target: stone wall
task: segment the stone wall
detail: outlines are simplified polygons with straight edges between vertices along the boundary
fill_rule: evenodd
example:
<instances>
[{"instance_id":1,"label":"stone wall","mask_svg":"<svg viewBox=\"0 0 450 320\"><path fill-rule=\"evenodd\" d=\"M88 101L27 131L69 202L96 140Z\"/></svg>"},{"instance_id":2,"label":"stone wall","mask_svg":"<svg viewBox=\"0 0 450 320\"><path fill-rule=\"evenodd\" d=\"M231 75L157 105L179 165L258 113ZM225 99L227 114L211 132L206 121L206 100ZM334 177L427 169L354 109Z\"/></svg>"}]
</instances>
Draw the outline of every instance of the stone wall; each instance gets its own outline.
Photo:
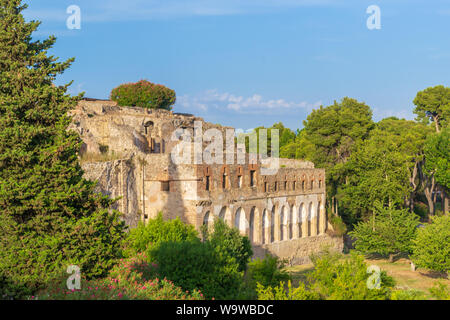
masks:
<instances>
[{"instance_id":1,"label":"stone wall","mask_svg":"<svg viewBox=\"0 0 450 320\"><path fill-rule=\"evenodd\" d=\"M131 227L135 227L140 220L144 222L162 212L165 219L179 218L184 222L192 224L199 230L202 225L212 225L214 219L222 219L248 236L255 248L255 257L267 251L288 260L293 264L308 261L310 253L318 251L323 244L330 244L338 249L342 246L339 241L326 235L328 225L325 210L325 170L315 168L312 162L287 159L278 159L280 167L272 174L265 173L265 164L247 154L240 165L237 150L243 146L238 144L230 156L235 162L231 164L174 164L170 153L179 143L171 138L175 130L193 130L194 121L199 121L203 131L213 128L223 133L228 128L208 123L193 115L177 114L170 111L120 107L109 101L82 101L73 112L73 123L71 128L79 132L84 143L81 151L82 165L87 179L98 181L97 191L114 198L120 197L113 208L122 212L125 222ZM202 140L203 151L206 142Z\"/></svg>"},{"instance_id":2,"label":"stone wall","mask_svg":"<svg viewBox=\"0 0 450 320\"><path fill-rule=\"evenodd\" d=\"M317 253L326 248L330 248L339 252L342 252L344 246L342 237L332 237L325 233L320 235L277 242L261 245L253 245L254 254L253 258L264 258L265 254L269 253L287 261L288 265L295 265L311 263L310 254Z\"/></svg>"}]
</instances>

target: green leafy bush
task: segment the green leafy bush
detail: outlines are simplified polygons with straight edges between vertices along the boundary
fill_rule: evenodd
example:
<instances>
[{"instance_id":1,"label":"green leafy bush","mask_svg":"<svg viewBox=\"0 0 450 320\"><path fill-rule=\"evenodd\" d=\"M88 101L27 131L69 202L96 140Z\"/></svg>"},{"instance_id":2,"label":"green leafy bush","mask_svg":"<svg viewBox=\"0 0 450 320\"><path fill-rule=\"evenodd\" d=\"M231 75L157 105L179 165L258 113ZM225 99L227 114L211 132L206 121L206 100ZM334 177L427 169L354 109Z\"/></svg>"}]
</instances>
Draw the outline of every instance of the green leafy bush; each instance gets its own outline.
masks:
<instances>
[{"instance_id":1,"label":"green leafy bush","mask_svg":"<svg viewBox=\"0 0 450 320\"><path fill-rule=\"evenodd\" d=\"M356 239L354 244L357 251L367 254L374 254L391 255L401 253L410 253L412 250L412 241L415 237L417 232L417 227L419 224L419 218L416 214L412 213L405 209L398 210L386 208L378 206L374 217L367 221L361 222L356 225L353 231L348 234Z\"/></svg>"},{"instance_id":2,"label":"green leafy bush","mask_svg":"<svg viewBox=\"0 0 450 320\"><path fill-rule=\"evenodd\" d=\"M425 204L421 202L418 202L414 204L414 213L416 213L422 219L426 219L428 214L428 206Z\"/></svg>"},{"instance_id":3,"label":"green leafy bush","mask_svg":"<svg viewBox=\"0 0 450 320\"><path fill-rule=\"evenodd\" d=\"M424 293L418 290L414 290L410 289L411 290L393 290L391 293L390 300L426 300L426 297Z\"/></svg>"},{"instance_id":4,"label":"green leafy bush","mask_svg":"<svg viewBox=\"0 0 450 320\"><path fill-rule=\"evenodd\" d=\"M25 294L30 294L46 285L67 269L68 265L76 265L80 267L83 275L90 279L104 277L121 256L121 245L124 235L124 223L118 220L119 213L115 211L101 210L77 219L66 217L37 217L29 222L29 228L23 226L19 228L20 232L10 230L14 224L2 224L4 216L0 215L0 228L4 232L0 236L2 247L0 251L0 268L2 274L10 282L10 288L15 288L16 292L12 297L21 298ZM44 232L43 225L45 221L53 228L53 232Z\"/></svg>"},{"instance_id":5,"label":"green leafy bush","mask_svg":"<svg viewBox=\"0 0 450 320\"><path fill-rule=\"evenodd\" d=\"M283 269L285 265L285 261L281 260L278 257L267 254L263 260L258 258L252 261L248 265L247 274L248 278L255 282L259 283L264 286L274 286L278 285L281 281L288 281L290 278L289 274L285 271Z\"/></svg>"},{"instance_id":6,"label":"green leafy bush","mask_svg":"<svg viewBox=\"0 0 450 320\"><path fill-rule=\"evenodd\" d=\"M285 287L285 283L281 282L279 285L274 287L270 286L266 287L258 283L257 290L258 300L315 300L319 300L320 296L316 293L312 291L307 290L302 282L297 288L292 288L291 281L288 281L287 290Z\"/></svg>"},{"instance_id":7,"label":"green leafy bush","mask_svg":"<svg viewBox=\"0 0 450 320\"><path fill-rule=\"evenodd\" d=\"M32 292L44 286L70 264L77 264L87 277L98 277L106 274L120 254L120 243L124 234L124 223L120 221L118 212L110 210L113 200L95 193L95 183L85 180L78 158L81 142L79 135L76 131L68 129L72 121L69 113L77 104L82 95L72 97L67 92L69 85L54 86L52 82L70 66L73 60L61 61L48 54L56 40L55 36L37 41L33 34L41 23L37 21L25 21L22 12L28 7L20 1L1 1L0 6L0 54L1 58L0 91L0 274L7 287L3 295L18 298L28 292Z\"/></svg>"},{"instance_id":8,"label":"green leafy bush","mask_svg":"<svg viewBox=\"0 0 450 320\"><path fill-rule=\"evenodd\" d=\"M213 231L206 236L206 238L210 245L217 251L234 258L237 262L239 266L239 271L245 271L248 263L253 253L250 241L249 241L248 237L240 235L239 230L229 227L224 221L217 219L214 224Z\"/></svg>"},{"instance_id":9,"label":"green leafy bush","mask_svg":"<svg viewBox=\"0 0 450 320\"><path fill-rule=\"evenodd\" d=\"M341 254L329 252L325 252L318 255L313 255L312 259L314 266L314 271L308 275L308 280L311 290L315 291L320 295L322 299L335 300L381 300L388 299L390 294L389 288L394 286L394 282L392 278L387 276L385 272L381 272L380 277L380 289L370 289L368 285L368 280L370 275L363 256L351 253L349 257L345 257Z\"/></svg>"},{"instance_id":10,"label":"green leafy bush","mask_svg":"<svg viewBox=\"0 0 450 320\"><path fill-rule=\"evenodd\" d=\"M450 215L438 217L432 217L432 222L418 229L417 237L413 241L413 253L411 257L412 260L417 266L436 271L449 273L450 269Z\"/></svg>"},{"instance_id":11,"label":"green leafy bush","mask_svg":"<svg viewBox=\"0 0 450 320\"><path fill-rule=\"evenodd\" d=\"M429 289L429 291L433 298L437 299L438 300L450 300L450 291L447 286L443 283L438 281L438 282L435 283L433 287Z\"/></svg>"},{"instance_id":12,"label":"green leafy bush","mask_svg":"<svg viewBox=\"0 0 450 320\"><path fill-rule=\"evenodd\" d=\"M157 217L149 220L147 224L140 222L137 227L131 230L125 242L125 252L126 256L131 257L139 253L145 252L149 253L150 248L157 246L162 242L172 241L175 242L198 240L198 234L194 226L184 223L178 218L170 220L164 220L161 212Z\"/></svg>"},{"instance_id":13,"label":"green leafy bush","mask_svg":"<svg viewBox=\"0 0 450 320\"><path fill-rule=\"evenodd\" d=\"M190 293L176 286L170 281L165 279L161 280L155 277L157 265L147 263L148 258L143 253L130 259L122 260L113 268L109 276L106 278L94 280L87 280L83 277L80 290L68 290L66 286L66 281L67 275L63 275L59 281L54 282L46 289L39 292L35 295L29 298L33 300L200 300L204 298L201 292L194 290Z\"/></svg>"},{"instance_id":14,"label":"green leafy bush","mask_svg":"<svg viewBox=\"0 0 450 320\"><path fill-rule=\"evenodd\" d=\"M171 280L178 286L190 291L197 289L204 293L206 298L225 299L232 299L237 297L240 289L243 273L239 271L239 265L236 260L225 252L221 252L207 242L203 242L199 241L169 242L162 242L159 246L154 248L151 253L152 258L158 265L158 272L160 276Z\"/></svg>"},{"instance_id":15,"label":"green leafy bush","mask_svg":"<svg viewBox=\"0 0 450 320\"><path fill-rule=\"evenodd\" d=\"M343 236L347 231L347 227L346 225L340 216L338 216L329 212L328 215L328 220L332 226L334 230L333 234L337 236Z\"/></svg>"},{"instance_id":16,"label":"green leafy bush","mask_svg":"<svg viewBox=\"0 0 450 320\"><path fill-rule=\"evenodd\" d=\"M255 259L249 263L245 275L240 299L257 299L257 285L259 284L265 287L271 286L273 287L277 286L281 282L285 282L291 279L290 278L289 274L285 271L283 269L285 265L285 261L279 259L278 257L267 254L264 259Z\"/></svg>"},{"instance_id":17,"label":"green leafy bush","mask_svg":"<svg viewBox=\"0 0 450 320\"><path fill-rule=\"evenodd\" d=\"M169 110L176 100L176 96L175 91L159 84L155 84L145 80L141 80L141 81L134 83L123 84L113 89L110 96L111 100L116 101L121 106L127 106L147 108L154 109L159 108Z\"/></svg>"}]
</instances>

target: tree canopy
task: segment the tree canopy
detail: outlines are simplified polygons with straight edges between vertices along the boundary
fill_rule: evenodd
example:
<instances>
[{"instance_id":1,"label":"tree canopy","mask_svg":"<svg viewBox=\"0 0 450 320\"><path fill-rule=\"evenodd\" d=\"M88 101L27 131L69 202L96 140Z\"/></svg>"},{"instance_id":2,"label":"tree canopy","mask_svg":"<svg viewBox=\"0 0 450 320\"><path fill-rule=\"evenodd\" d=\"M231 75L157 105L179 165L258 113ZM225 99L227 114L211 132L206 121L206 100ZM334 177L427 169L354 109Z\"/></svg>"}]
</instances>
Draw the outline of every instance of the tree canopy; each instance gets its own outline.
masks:
<instances>
[{"instance_id":1,"label":"tree canopy","mask_svg":"<svg viewBox=\"0 0 450 320\"><path fill-rule=\"evenodd\" d=\"M418 92L413 102L416 106L413 113L417 114L417 120L427 123L431 120L434 125L437 133L443 127L448 126L450 118L450 87L446 87L442 85L428 88L422 91Z\"/></svg>"},{"instance_id":2,"label":"tree canopy","mask_svg":"<svg viewBox=\"0 0 450 320\"><path fill-rule=\"evenodd\" d=\"M109 210L112 200L94 192L95 184L82 178L83 172L78 162L78 151L82 145L78 133L66 130L72 119L66 115L76 104L80 97L72 97L66 94L68 86L53 86L53 80L69 67L73 59L62 62L47 53L55 42L55 36L42 41L33 41L32 34L41 23L35 21L25 22L21 12L28 7L19 0L0 0L0 213L0 275L8 279L17 287L22 287L26 290L33 290L55 277L70 264L78 265L86 277L102 276L112 265L114 259L120 255L119 246L124 228L123 222L119 221L119 212Z\"/></svg>"}]
</instances>

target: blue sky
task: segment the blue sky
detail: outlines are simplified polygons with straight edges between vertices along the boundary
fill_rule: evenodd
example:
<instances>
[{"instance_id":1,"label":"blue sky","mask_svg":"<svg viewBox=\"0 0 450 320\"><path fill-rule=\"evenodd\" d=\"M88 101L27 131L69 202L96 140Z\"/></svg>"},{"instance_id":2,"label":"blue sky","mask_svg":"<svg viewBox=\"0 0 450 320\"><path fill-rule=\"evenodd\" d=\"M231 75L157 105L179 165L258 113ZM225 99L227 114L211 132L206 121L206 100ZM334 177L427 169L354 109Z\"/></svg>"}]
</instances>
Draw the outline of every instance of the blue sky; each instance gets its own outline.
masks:
<instances>
[{"instance_id":1,"label":"blue sky","mask_svg":"<svg viewBox=\"0 0 450 320\"><path fill-rule=\"evenodd\" d=\"M267 126L280 121L292 129L301 128L302 122L311 110L321 105L327 106L347 96L363 101L373 109L375 121L390 116L414 119L412 101L419 90L439 84L449 86L450 74L450 0L390 0L386 1L344 0L189 0L182 1L164 0L78 0L33 0L24 14L27 19L41 20L42 24L34 36L38 39L54 33L58 39L51 53L63 59L75 56L76 62L57 80L60 84L75 80L69 92L73 94L83 91L87 97L108 98L111 89L124 82L135 82L141 79L163 84L175 90L177 94L176 112L188 112L203 117L208 121L245 129L262 125ZM365 11L369 5L378 5L381 10L381 30L369 30L365 24L369 16ZM81 30L69 30L66 26L68 5L78 5L81 10Z\"/></svg>"}]
</instances>

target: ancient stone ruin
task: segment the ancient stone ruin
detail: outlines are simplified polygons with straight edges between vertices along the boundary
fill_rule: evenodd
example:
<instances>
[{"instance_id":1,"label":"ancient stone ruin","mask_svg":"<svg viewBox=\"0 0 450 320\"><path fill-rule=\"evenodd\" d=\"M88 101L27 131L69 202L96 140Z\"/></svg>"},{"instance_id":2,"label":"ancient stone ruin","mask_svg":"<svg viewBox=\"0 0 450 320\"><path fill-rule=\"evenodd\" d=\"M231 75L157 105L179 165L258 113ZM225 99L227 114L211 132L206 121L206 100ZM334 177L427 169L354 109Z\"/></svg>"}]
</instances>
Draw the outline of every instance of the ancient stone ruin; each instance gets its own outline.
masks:
<instances>
[{"instance_id":1,"label":"ancient stone ruin","mask_svg":"<svg viewBox=\"0 0 450 320\"><path fill-rule=\"evenodd\" d=\"M327 245L342 250L342 239L330 236L326 231L331 228L325 213L325 170L315 168L313 163L299 160L279 159L280 168L276 174L263 174L261 161L251 158L247 153L245 163L221 164L174 164L170 153L180 142L172 138L175 129L194 130L194 122L201 122L203 131L213 128L225 133L228 128L206 122L201 118L188 114L182 114L164 110L120 107L115 102L104 100L86 99L81 101L72 113L73 121L71 128L79 132L84 142L80 154L86 178L98 181L98 191L115 198L121 197L116 203L116 208L123 213L123 218L130 227L136 226L139 221L145 221L162 212L165 219L178 218L199 228L204 224L211 225L216 217L239 229L241 233L247 235L252 243L256 257L263 257L267 251L287 260L292 264L308 263L310 254Z\"/></svg>"}]
</instances>

